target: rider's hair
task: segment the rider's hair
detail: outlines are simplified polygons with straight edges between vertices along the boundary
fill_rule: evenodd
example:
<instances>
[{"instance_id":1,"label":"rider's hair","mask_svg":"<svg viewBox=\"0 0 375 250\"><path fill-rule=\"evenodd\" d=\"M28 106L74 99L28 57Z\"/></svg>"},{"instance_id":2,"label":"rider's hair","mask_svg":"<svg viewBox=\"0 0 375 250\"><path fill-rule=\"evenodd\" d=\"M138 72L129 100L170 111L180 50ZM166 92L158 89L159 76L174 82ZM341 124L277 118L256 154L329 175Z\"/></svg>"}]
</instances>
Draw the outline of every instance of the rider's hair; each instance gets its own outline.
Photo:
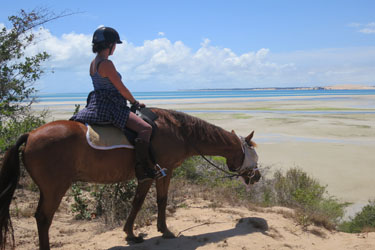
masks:
<instances>
[{"instance_id":1,"label":"rider's hair","mask_svg":"<svg viewBox=\"0 0 375 250\"><path fill-rule=\"evenodd\" d=\"M101 42L99 43L95 43L92 45L92 49L93 53L99 53L104 50L108 48L110 48L111 44L112 43L105 42Z\"/></svg>"}]
</instances>

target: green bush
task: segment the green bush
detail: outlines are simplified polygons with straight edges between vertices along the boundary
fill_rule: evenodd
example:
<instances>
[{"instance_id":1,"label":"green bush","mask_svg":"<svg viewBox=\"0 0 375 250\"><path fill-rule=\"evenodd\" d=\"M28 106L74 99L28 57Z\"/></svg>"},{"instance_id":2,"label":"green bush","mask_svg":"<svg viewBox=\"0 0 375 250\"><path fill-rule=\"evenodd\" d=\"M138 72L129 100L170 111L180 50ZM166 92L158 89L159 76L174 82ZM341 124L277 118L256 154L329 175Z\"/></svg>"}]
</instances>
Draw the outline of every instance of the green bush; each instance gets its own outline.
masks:
<instances>
[{"instance_id":1,"label":"green bush","mask_svg":"<svg viewBox=\"0 0 375 250\"><path fill-rule=\"evenodd\" d=\"M280 171L275 171L273 178L269 183L270 187L267 188L273 190L266 198L265 203L284 206L296 209L301 216L298 219L301 225L306 226L312 223L326 227L328 229L334 229L337 225L344 215L344 210L348 203L341 203L336 198L329 196L325 186L323 186L315 179L310 176L299 168L290 168L285 174Z\"/></svg>"},{"instance_id":2,"label":"green bush","mask_svg":"<svg viewBox=\"0 0 375 250\"><path fill-rule=\"evenodd\" d=\"M350 221L345 222L340 225L339 229L342 231L352 233L358 233L368 231L375 231L375 200L371 200L373 201L369 201L369 204L362 208L361 212L357 213L354 218L351 218Z\"/></svg>"},{"instance_id":3,"label":"green bush","mask_svg":"<svg viewBox=\"0 0 375 250\"><path fill-rule=\"evenodd\" d=\"M72 205L71 204L72 212L76 214L75 217L78 220L87 220L91 218L91 214L88 210L88 200L82 194L82 189L80 184L78 183L74 183L71 188L71 192L74 199L74 203Z\"/></svg>"},{"instance_id":4,"label":"green bush","mask_svg":"<svg viewBox=\"0 0 375 250\"><path fill-rule=\"evenodd\" d=\"M204 159L199 156L193 156L184 161L181 166L174 170L173 175L174 178L182 178L196 184L200 183L204 183L214 185L217 180L223 174L217 170L209 165ZM220 157L207 157L211 160L217 164L222 166L223 159Z\"/></svg>"},{"instance_id":5,"label":"green bush","mask_svg":"<svg viewBox=\"0 0 375 250\"><path fill-rule=\"evenodd\" d=\"M25 133L27 133L36 128L44 124L45 124L45 119L48 112L43 112L39 117L30 113L17 119L10 119L6 122L0 123L0 148L1 152L3 152L12 145L14 145L19 136Z\"/></svg>"},{"instance_id":6,"label":"green bush","mask_svg":"<svg viewBox=\"0 0 375 250\"><path fill-rule=\"evenodd\" d=\"M125 220L130 211L132 203L132 198L134 197L137 185L135 180L113 184L101 185L94 185L91 194L94 198L95 202L95 212L97 216L103 216L106 223L111 225L118 224Z\"/></svg>"},{"instance_id":7,"label":"green bush","mask_svg":"<svg viewBox=\"0 0 375 250\"><path fill-rule=\"evenodd\" d=\"M274 201L279 205L296 207L300 207L315 206L322 198L325 191L325 187L321 186L318 181L310 177L306 173L301 170L297 168L293 168L284 173L277 170L274 174L274 186L275 194L277 194L273 197L277 200Z\"/></svg>"},{"instance_id":8,"label":"green bush","mask_svg":"<svg viewBox=\"0 0 375 250\"><path fill-rule=\"evenodd\" d=\"M238 204L242 204L251 203L263 206L285 206L297 210L297 220L301 225L306 226L312 223L326 227L328 229L334 229L342 218L344 214L344 210L348 203L341 203L336 198L329 196L325 186L323 186L315 179L311 177L305 172L298 168L292 168L285 172L279 171L275 171L271 178L264 177L269 170L267 167L260 167L263 177L260 182L251 187L251 192L247 191L245 186L239 181L231 178L225 178L225 174L206 163L205 160L199 157L192 157L184 162L181 167L175 170L175 177L184 179L193 184L202 185L208 187L208 190L212 190L211 194L216 201L221 200L220 195L228 198L228 202L234 202L236 199ZM213 162L226 170L224 158L210 157Z\"/></svg>"},{"instance_id":9,"label":"green bush","mask_svg":"<svg viewBox=\"0 0 375 250\"><path fill-rule=\"evenodd\" d=\"M136 180L130 180L130 181L111 184L91 184L78 182L73 184L70 193L74 200L74 202L71 206L72 212L74 213L77 220L89 220L94 218L103 219L105 224L110 227L114 227L123 224L130 212L132 207L132 203L136 190L137 185ZM151 195L146 197L144 204L138 214L135 222L138 226L149 225L153 219L157 211L156 203L154 198L155 194L153 190L150 190Z\"/></svg>"}]
</instances>

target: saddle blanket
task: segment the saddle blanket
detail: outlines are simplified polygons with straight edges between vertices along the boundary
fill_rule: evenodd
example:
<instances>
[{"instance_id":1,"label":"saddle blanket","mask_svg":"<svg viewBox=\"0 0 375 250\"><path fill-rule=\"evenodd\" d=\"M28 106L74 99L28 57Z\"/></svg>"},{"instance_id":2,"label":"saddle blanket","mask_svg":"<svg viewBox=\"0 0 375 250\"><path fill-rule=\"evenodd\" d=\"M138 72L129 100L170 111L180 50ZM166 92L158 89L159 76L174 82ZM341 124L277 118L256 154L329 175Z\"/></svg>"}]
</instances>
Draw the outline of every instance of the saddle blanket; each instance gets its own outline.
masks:
<instances>
[{"instance_id":1,"label":"saddle blanket","mask_svg":"<svg viewBox=\"0 0 375 250\"><path fill-rule=\"evenodd\" d=\"M87 128L86 138L89 145L95 149L104 150L109 150L113 149L122 148L134 149L134 145L131 144L123 132L118 128L111 125L92 125L86 124Z\"/></svg>"}]
</instances>

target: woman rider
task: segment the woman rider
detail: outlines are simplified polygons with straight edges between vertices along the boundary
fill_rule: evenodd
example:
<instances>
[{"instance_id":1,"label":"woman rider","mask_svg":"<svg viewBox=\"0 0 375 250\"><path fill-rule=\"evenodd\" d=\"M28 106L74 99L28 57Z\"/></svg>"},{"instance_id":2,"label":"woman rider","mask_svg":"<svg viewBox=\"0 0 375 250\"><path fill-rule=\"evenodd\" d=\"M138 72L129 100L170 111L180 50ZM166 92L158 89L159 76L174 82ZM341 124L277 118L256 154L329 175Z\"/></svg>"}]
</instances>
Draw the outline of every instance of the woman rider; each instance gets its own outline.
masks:
<instances>
[{"instance_id":1,"label":"woman rider","mask_svg":"<svg viewBox=\"0 0 375 250\"><path fill-rule=\"evenodd\" d=\"M122 42L117 31L109 27L100 27L94 33L92 43L93 43L92 50L97 55L90 65L90 74L94 89L89 95L86 107L71 118L73 120L91 124L110 123L124 131L127 128L136 132L138 137L135 140L136 166L135 170L136 176L139 182L156 178L157 173L150 159L149 152L150 139L152 131L152 126L132 112L127 105L128 100L135 109L146 106L138 102L131 93L125 86L122 81L120 73L118 73L112 61L107 58L116 51L116 44L121 44Z\"/></svg>"}]
</instances>

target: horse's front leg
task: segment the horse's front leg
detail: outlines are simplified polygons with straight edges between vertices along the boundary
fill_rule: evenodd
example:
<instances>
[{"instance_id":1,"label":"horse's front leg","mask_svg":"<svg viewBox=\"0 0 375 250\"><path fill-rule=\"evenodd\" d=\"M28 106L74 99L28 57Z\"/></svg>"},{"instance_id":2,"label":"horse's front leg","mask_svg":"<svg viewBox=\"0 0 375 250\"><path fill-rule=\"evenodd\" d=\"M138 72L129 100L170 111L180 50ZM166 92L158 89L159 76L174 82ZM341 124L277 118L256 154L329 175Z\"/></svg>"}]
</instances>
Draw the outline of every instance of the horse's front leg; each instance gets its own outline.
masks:
<instances>
[{"instance_id":1,"label":"horse's front leg","mask_svg":"<svg viewBox=\"0 0 375 250\"><path fill-rule=\"evenodd\" d=\"M150 181L146 181L138 184L133 202L131 211L128 217L124 227L124 230L127 235L126 240L128 241L132 241L136 243L140 243L144 241L142 236L135 236L133 230L134 222L136 218L137 214L142 206L143 203L153 181L151 179Z\"/></svg>"},{"instance_id":2,"label":"horse's front leg","mask_svg":"<svg viewBox=\"0 0 375 250\"><path fill-rule=\"evenodd\" d=\"M171 233L167 227L166 222L166 210L168 194L168 190L172 173L170 172L169 171L167 176L161 179L156 181L157 197L158 210L157 227L158 231L162 233L164 238L175 238L175 236L172 232Z\"/></svg>"}]
</instances>

